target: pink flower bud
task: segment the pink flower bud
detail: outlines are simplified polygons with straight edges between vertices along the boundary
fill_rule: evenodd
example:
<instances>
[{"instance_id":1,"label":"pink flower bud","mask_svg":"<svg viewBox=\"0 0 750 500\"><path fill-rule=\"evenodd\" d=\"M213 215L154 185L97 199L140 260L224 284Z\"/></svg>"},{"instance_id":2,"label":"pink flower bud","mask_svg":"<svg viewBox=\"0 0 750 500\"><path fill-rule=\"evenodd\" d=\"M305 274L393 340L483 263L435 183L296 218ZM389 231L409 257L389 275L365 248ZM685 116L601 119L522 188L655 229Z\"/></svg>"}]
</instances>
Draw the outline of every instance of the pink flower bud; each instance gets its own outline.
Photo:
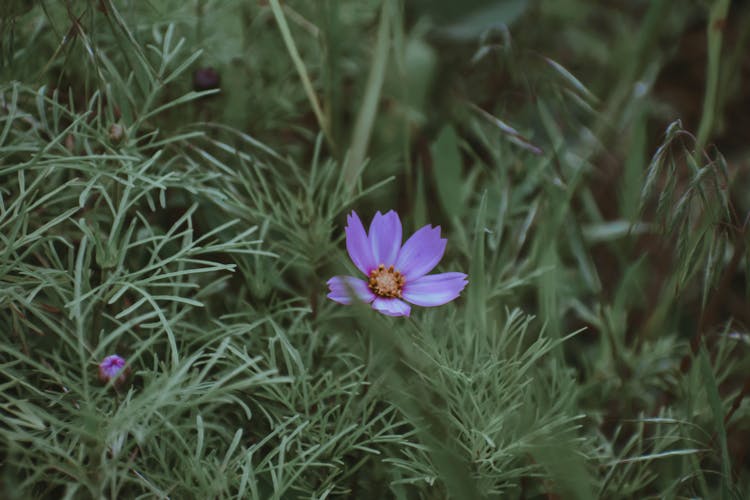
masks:
<instances>
[{"instance_id":1,"label":"pink flower bud","mask_svg":"<svg viewBox=\"0 0 750 500\"><path fill-rule=\"evenodd\" d=\"M117 385L124 383L129 373L129 368L125 368L126 360L117 354L106 356L99 364L99 377L102 382L106 383L115 378L114 384Z\"/></svg>"}]
</instances>

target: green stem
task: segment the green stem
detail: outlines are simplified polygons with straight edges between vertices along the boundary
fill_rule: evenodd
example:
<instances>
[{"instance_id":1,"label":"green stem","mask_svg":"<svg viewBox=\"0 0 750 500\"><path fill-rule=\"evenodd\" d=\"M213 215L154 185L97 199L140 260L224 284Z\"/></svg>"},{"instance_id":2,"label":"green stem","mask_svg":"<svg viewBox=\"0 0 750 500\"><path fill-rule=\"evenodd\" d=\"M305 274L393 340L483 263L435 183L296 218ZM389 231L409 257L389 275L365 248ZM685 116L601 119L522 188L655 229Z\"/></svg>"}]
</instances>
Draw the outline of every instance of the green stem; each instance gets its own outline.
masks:
<instances>
[{"instance_id":1,"label":"green stem","mask_svg":"<svg viewBox=\"0 0 750 500\"><path fill-rule=\"evenodd\" d=\"M347 187L352 191L362 171L364 164L380 100L390 49L391 17L393 13L392 1L388 0L383 3L380 15L380 20L372 63L362 102L353 131L350 148L343 166L343 174Z\"/></svg>"},{"instance_id":2,"label":"green stem","mask_svg":"<svg viewBox=\"0 0 750 500\"><path fill-rule=\"evenodd\" d=\"M698 130L696 145L696 155L700 155L714 127L716 117L719 110L717 109L720 68L721 49L723 38L723 33L730 0L716 0L710 10L709 22L707 30L708 57L706 74L707 78L701 119Z\"/></svg>"},{"instance_id":3,"label":"green stem","mask_svg":"<svg viewBox=\"0 0 750 500\"><path fill-rule=\"evenodd\" d=\"M321 105L315 92L304 63L298 51L286 20L284 12L278 0L269 0L269 3L287 49L298 73L302 81L303 87L319 124L330 146L335 150L328 121L323 113Z\"/></svg>"}]
</instances>

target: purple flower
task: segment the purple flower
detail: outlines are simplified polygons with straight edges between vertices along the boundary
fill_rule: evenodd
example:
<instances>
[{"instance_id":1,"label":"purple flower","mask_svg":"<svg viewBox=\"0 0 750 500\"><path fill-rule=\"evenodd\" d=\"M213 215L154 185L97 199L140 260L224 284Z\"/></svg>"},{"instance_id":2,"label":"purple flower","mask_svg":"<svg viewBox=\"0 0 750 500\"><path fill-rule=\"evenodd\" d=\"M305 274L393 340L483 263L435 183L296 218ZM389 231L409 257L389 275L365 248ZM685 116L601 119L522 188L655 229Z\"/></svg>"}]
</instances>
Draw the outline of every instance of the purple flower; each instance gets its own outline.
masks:
<instances>
[{"instance_id":1,"label":"purple flower","mask_svg":"<svg viewBox=\"0 0 750 500\"><path fill-rule=\"evenodd\" d=\"M116 377L115 384L123 383L126 379L128 374L128 369L125 368L126 360L117 354L106 356L99 364L99 378L105 383Z\"/></svg>"},{"instance_id":2,"label":"purple flower","mask_svg":"<svg viewBox=\"0 0 750 500\"><path fill-rule=\"evenodd\" d=\"M423 226L402 245L402 227L400 219L394 210L384 215L377 211L367 234L357 214L353 211L348 217L345 230L347 251L355 266L368 277L367 281L350 276L335 276L327 282L330 292L327 297L336 302L347 305L358 299L372 305L373 309L390 316L409 316L411 308L406 302L420 306L439 306L457 298L467 283L467 274L454 272L426 275L441 261L448 240L440 238L440 227Z\"/></svg>"}]
</instances>

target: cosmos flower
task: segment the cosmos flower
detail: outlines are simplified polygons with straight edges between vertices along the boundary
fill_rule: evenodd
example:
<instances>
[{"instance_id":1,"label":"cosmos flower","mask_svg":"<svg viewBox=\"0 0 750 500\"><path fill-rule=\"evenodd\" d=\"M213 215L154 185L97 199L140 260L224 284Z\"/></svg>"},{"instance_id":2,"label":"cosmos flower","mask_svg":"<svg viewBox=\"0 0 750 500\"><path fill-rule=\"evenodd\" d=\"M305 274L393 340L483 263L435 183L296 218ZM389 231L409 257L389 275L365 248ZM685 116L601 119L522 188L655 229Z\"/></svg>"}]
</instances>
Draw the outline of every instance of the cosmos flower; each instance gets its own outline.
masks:
<instances>
[{"instance_id":1,"label":"cosmos flower","mask_svg":"<svg viewBox=\"0 0 750 500\"><path fill-rule=\"evenodd\" d=\"M100 380L106 383L112 379L116 377L115 384L123 383L126 379L129 371L125 368L126 360L117 354L113 354L106 357L101 361L98 368Z\"/></svg>"},{"instance_id":2,"label":"cosmos flower","mask_svg":"<svg viewBox=\"0 0 750 500\"><path fill-rule=\"evenodd\" d=\"M426 275L441 261L448 240L440 238L440 227L425 226L418 230L402 245L402 227L400 219L394 210L384 215L377 211L367 234L356 212L349 214L345 230L347 251L355 266L367 277L367 281L350 276L335 276L327 282L330 291L328 298L342 304L350 304L357 299L370 304L373 309L390 316L409 316L411 309L409 303L425 307L442 305L457 298L467 283L467 274L454 272Z\"/></svg>"}]
</instances>

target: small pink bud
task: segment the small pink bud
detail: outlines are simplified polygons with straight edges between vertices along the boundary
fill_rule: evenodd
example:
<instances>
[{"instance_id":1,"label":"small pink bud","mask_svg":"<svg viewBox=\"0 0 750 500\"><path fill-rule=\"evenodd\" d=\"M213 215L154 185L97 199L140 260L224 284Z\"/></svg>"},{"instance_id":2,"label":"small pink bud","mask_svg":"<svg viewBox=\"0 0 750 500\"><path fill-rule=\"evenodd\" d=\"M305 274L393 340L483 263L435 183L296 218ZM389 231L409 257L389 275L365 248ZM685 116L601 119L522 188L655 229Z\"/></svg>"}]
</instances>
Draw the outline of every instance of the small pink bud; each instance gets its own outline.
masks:
<instances>
[{"instance_id":1,"label":"small pink bud","mask_svg":"<svg viewBox=\"0 0 750 500\"><path fill-rule=\"evenodd\" d=\"M107 383L112 379L116 379L114 384L117 385L124 383L129 373L129 368L125 368L126 360L117 354L106 356L99 364L99 377L102 382Z\"/></svg>"}]
</instances>

